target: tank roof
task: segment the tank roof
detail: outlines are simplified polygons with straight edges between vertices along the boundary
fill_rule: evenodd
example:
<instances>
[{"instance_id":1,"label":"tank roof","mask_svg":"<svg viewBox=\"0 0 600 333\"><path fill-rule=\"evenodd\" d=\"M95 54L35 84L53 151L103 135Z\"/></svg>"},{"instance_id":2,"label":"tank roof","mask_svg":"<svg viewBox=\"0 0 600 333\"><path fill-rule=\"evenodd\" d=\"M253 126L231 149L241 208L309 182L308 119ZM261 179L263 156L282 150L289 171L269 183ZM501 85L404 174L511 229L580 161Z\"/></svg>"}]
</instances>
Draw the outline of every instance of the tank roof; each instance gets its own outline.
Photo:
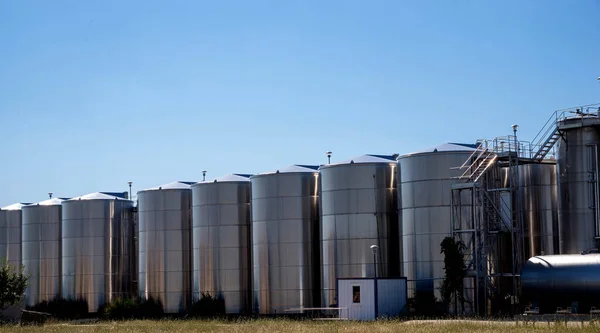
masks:
<instances>
[{"instance_id":1,"label":"tank roof","mask_svg":"<svg viewBox=\"0 0 600 333\"><path fill-rule=\"evenodd\" d=\"M445 143L443 144L407 154L400 156L401 157L410 155L419 154L439 152L463 152L467 151L471 152L477 149L477 145L473 144L459 143Z\"/></svg>"},{"instance_id":2,"label":"tank roof","mask_svg":"<svg viewBox=\"0 0 600 333\"><path fill-rule=\"evenodd\" d=\"M198 184L214 183L219 182L247 182L251 181L248 179L253 175L249 174L228 174L230 175L225 175L214 179L195 183Z\"/></svg>"},{"instance_id":3,"label":"tank roof","mask_svg":"<svg viewBox=\"0 0 600 333\"><path fill-rule=\"evenodd\" d=\"M351 159L322 166L323 167L333 166L337 165L354 164L366 164L383 163L387 164L395 162L397 155L384 155L366 154Z\"/></svg>"},{"instance_id":4,"label":"tank roof","mask_svg":"<svg viewBox=\"0 0 600 333\"><path fill-rule=\"evenodd\" d=\"M63 201L68 200L70 199L68 198L60 198L56 197L58 198L53 198L35 203L28 205L29 206L46 206L61 205Z\"/></svg>"},{"instance_id":5,"label":"tank roof","mask_svg":"<svg viewBox=\"0 0 600 333\"><path fill-rule=\"evenodd\" d=\"M0 210L21 210L22 208L23 207L28 205L31 203L16 203L0 208Z\"/></svg>"},{"instance_id":6,"label":"tank roof","mask_svg":"<svg viewBox=\"0 0 600 333\"><path fill-rule=\"evenodd\" d=\"M318 170L319 166L313 165L299 165L296 164L286 167L273 171L262 173L260 173L256 175L251 176L251 178L255 176L283 173L314 173L318 172Z\"/></svg>"},{"instance_id":7,"label":"tank roof","mask_svg":"<svg viewBox=\"0 0 600 333\"><path fill-rule=\"evenodd\" d=\"M123 197L112 195L115 193L113 192L96 192L92 193L73 198L65 201L87 200L120 200L129 201L129 200Z\"/></svg>"},{"instance_id":8,"label":"tank roof","mask_svg":"<svg viewBox=\"0 0 600 333\"><path fill-rule=\"evenodd\" d=\"M184 181L176 181L170 183L155 187L154 187L139 191L138 192L154 190L161 190L182 189L188 189L196 182Z\"/></svg>"}]
</instances>

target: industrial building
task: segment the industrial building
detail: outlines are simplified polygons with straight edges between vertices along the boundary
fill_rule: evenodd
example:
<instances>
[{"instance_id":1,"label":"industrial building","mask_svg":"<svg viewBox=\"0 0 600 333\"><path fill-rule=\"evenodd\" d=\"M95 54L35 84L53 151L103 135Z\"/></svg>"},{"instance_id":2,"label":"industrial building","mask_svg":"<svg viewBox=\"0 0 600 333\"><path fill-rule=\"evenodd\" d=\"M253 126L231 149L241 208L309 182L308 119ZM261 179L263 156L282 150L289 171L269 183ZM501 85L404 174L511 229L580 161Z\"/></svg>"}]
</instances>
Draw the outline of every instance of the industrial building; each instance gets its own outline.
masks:
<instances>
[{"instance_id":1,"label":"industrial building","mask_svg":"<svg viewBox=\"0 0 600 333\"><path fill-rule=\"evenodd\" d=\"M404 313L407 300L407 283L406 278L338 278L336 287L339 297L340 318L352 320L374 320L378 318L392 318Z\"/></svg>"},{"instance_id":2,"label":"industrial building","mask_svg":"<svg viewBox=\"0 0 600 333\"><path fill-rule=\"evenodd\" d=\"M319 264L320 260L319 241L319 175L317 166L293 165L275 171L255 175L250 178L252 191L252 235L254 312L261 314L282 314L287 309L301 307L319 307Z\"/></svg>"},{"instance_id":3,"label":"industrial building","mask_svg":"<svg viewBox=\"0 0 600 333\"><path fill-rule=\"evenodd\" d=\"M459 182L458 177L461 171L457 168L470 158L477 146L473 144L464 144L448 143L424 150L403 155L398 158L398 206L401 210L400 217L403 274L407 279L408 298L413 298L421 294L433 294L437 299L441 299L439 289L444 278L444 260L443 255L440 251L440 245L444 238L452 235L452 213L451 206L452 198L450 190L451 184ZM473 296L472 283L465 289L465 296L470 300ZM462 209L467 210L473 208L468 205L463 205Z\"/></svg>"},{"instance_id":4,"label":"industrial building","mask_svg":"<svg viewBox=\"0 0 600 333\"><path fill-rule=\"evenodd\" d=\"M134 233L134 226L132 216L134 203L127 199L127 193L96 192L73 198L62 202L62 297L66 299L83 299L87 301L90 312L96 312L105 304L117 298L131 296L133 291L133 277L135 273Z\"/></svg>"},{"instance_id":5,"label":"industrial building","mask_svg":"<svg viewBox=\"0 0 600 333\"><path fill-rule=\"evenodd\" d=\"M208 181L199 182L192 186L193 203L192 207L193 217L193 292L194 300L199 300L203 293L207 293L224 301L226 314L247 314L252 312L252 237L251 192L250 175L242 174L231 174Z\"/></svg>"},{"instance_id":6,"label":"industrial building","mask_svg":"<svg viewBox=\"0 0 600 333\"><path fill-rule=\"evenodd\" d=\"M333 306L337 303L337 280L341 278L400 277L400 253L396 183L396 156L364 155L347 161L321 166L319 170L321 181L321 212L322 284L322 305Z\"/></svg>"},{"instance_id":7,"label":"industrial building","mask_svg":"<svg viewBox=\"0 0 600 333\"><path fill-rule=\"evenodd\" d=\"M152 299L162 302L164 313L183 313L191 306L192 276L192 230L191 207L192 197L191 186L194 182L178 181L137 192L138 234L138 294L145 299Z\"/></svg>"},{"instance_id":8,"label":"industrial building","mask_svg":"<svg viewBox=\"0 0 600 333\"><path fill-rule=\"evenodd\" d=\"M61 253L62 249L62 202L67 199L59 198L51 198L40 202L22 207L22 263L24 267L24 273L29 276L28 285L25 297L27 306L33 306L42 301L50 301L61 295L62 259Z\"/></svg>"},{"instance_id":9,"label":"industrial building","mask_svg":"<svg viewBox=\"0 0 600 333\"><path fill-rule=\"evenodd\" d=\"M517 313L526 305L550 313L560 306L583 312L600 305L599 258L600 222L600 187L599 180L600 104L555 111L533 141L520 140L516 124L511 135L465 143L449 143L403 155L364 155L341 162L322 165L296 165L256 175L234 174L199 183L177 182L138 192L137 208L126 193L98 192L62 201L55 199L32 205L16 204L0 209L0 255L16 268L23 262L32 278L26 297L29 305L57 296L86 299L92 313L115 298L137 295L159 299L168 313L182 313L205 292L222 299L229 314L253 313L268 315L341 307L340 281L407 279L404 291L392 291L392 298L442 297L439 289L446 275L440 245L446 236L463 242L466 271L461 298L448 299L452 313L485 315ZM366 309L370 316L378 309Z\"/></svg>"},{"instance_id":10,"label":"industrial building","mask_svg":"<svg viewBox=\"0 0 600 333\"><path fill-rule=\"evenodd\" d=\"M16 203L0 209L0 231L2 232L0 235L0 259L4 259L14 269L20 269L22 262L22 212L22 208L30 203Z\"/></svg>"}]
</instances>

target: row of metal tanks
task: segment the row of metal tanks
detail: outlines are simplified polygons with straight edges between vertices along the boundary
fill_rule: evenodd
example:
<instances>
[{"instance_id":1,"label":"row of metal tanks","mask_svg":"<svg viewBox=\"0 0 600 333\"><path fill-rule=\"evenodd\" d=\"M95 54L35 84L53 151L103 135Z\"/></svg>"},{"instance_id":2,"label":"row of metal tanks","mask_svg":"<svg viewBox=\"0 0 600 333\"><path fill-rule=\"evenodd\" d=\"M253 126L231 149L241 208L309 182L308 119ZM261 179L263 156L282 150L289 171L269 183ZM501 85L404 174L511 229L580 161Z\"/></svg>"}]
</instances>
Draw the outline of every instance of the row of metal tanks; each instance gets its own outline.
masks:
<instances>
[{"instance_id":1,"label":"row of metal tanks","mask_svg":"<svg viewBox=\"0 0 600 333\"><path fill-rule=\"evenodd\" d=\"M179 182L138 192L138 224L133 217L134 203L122 195L97 193L73 199L0 210L0 228L7 230L0 246L11 262L18 263L21 232L7 232L10 228L19 229L22 210L23 262L32 278L26 299L30 305L57 295L72 298L86 298L91 312L118 296L131 294L136 279L140 296L160 299L167 312L182 312L204 292L224 298L228 313L256 312L263 314L281 313L292 308L335 305L337 301L335 283L338 278L407 276L409 283L409 298L419 290L436 294L444 276L440 242L452 233L450 187L459 171L455 167L462 165L473 153L474 145L446 144L434 148L402 156L365 155L348 161L320 166L297 165L258 175L233 175L199 183ZM554 164L520 166L525 205L524 216L528 230L529 256L555 251L556 211L556 179ZM137 234L139 250L136 269L134 238Z\"/></svg>"}]
</instances>

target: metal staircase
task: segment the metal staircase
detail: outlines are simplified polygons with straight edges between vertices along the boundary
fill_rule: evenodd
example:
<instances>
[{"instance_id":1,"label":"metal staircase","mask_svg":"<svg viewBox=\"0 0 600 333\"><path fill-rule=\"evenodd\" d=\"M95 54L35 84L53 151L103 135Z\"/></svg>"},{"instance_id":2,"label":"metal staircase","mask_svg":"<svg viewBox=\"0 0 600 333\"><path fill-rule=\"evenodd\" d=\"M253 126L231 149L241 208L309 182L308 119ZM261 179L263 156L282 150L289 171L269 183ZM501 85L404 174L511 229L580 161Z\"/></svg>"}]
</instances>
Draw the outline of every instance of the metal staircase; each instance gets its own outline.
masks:
<instances>
[{"instance_id":1,"label":"metal staircase","mask_svg":"<svg viewBox=\"0 0 600 333\"><path fill-rule=\"evenodd\" d=\"M533 161L537 162L541 162L547 155L554 146L561 136L560 132L558 129L557 124L554 124L554 129L546 139L540 146L536 153L534 154Z\"/></svg>"},{"instance_id":2,"label":"metal staircase","mask_svg":"<svg viewBox=\"0 0 600 333\"><path fill-rule=\"evenodd\" d=\"M579 117L583 118L588 117L598 117L600 114L600 104L592 104L579 107L565 109L554 111L550 117L532 141L535 152L532 158L533 162L540 162L544 159L561 137L561 132L559 128L559 122L569 117ZM597 112L592 113L594 110Z\"/></svg>"},{"instance_id":3,"label":"metal staircase","mask_svg":"<svg viewBox=\"0 0 600 333\"><path fill-rule=\"evenodd\" d=\"M471 156L460 168L466 170L458 178L465 181L468 183L474 183L479 181L481 177L491 166L495 164L497 156L493 151L488 148L488 144L487 140L483 140L478 144L478 148L475 150Z\"/></svg>"},{"instance_id":4,"label":"metal staircase","mask_svg":"<svg viewBox=\"0 0 600 333\"><path fill-rule=\"evenodd\" d=\"M509 246L515 252L519 253L518 240L520 236L519 214L513 213L511 201L518 187L512 174L518 164L518 154L525 152L521 145L514 137L500 137L492 140L479 140L477 148L460 168L460 175L454 179L460 180L452 186L453 235L469 245L470 253L466 254L468 273L476 282L477 288L474 306L475 311L483 315L490 313L492 306L490 300L501 294L515 294L514 290L507 290L507 283L501 283L501 279L515 279L516 274L515 257L510 259L512 269L504 270L498 261L500 257L499 240L510 235ZM500 180L505 178L501 172L507 166L511 171L506 180L510 184L504 185ZM473 208L465 211L464 206L470 206Z\"/></svg>"}]
</instances>

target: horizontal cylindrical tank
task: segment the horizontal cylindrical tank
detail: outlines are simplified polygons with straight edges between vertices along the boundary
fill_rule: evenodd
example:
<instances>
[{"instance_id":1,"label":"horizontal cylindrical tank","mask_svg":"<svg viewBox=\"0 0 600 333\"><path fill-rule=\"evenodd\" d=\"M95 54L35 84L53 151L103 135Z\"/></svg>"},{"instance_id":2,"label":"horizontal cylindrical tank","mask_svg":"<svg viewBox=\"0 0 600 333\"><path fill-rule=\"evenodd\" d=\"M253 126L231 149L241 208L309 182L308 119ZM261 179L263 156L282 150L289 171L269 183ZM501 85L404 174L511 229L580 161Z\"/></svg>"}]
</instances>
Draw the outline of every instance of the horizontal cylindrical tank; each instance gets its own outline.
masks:
<instances>
[{"instance_id":1,"label":"horizontal cylindrical tank","mask_svg":"<svg viewBox=\"0 0 600 333\"><path fill-rule=\"evenodd\" d=\"M19 270L22 263L22 234L22 208L30 203L17 203L12 205L7 206L0 209L0 260L4 258L11 267L13 271Z\"/></svg>"},{"instance_id":2,"label":"horizontal cylindrical tank","mask_svg":"<svg viewBox=\"0 0 600 333\"><path fill-rule=\"evenodd\" d=\"M445 276L444 267L444 260L440 245L444 238L452 236L451 185L461 181L454 178L461 175L462 170L456 169L468 160L475 149L475 145L447 143L428 149L404 155L398 158L398 205L401 209L401 222L403 275L407 277L408 297L412 298L421 293L435 294L437 299L442 299L439 290ZM468 212L468 208L463 204L463 208Z\"/></svg>"},{"instance_id":3,"label":"horizontal cylindrical tank","mask_svg":"<svg viewBox=\"0 0 600 333\"><path fill-rule=\"evenodd\" d=\"M86 300L90 312L97 312L100 307L120 297L130 297L132 293L132 284L135 264L132 214L133 202L125 199L126 195L119 197L101 192L88 194L62 202L62 297L68 299L81 299Z\"/></svg>"},{"instance_id":4,"label":"horizontal cylindrical tank","mask_svg":"<svg viewBox=\"0 0 600 333\"><path fill-rule=\"evenodd\" d=\"M33 306L42 301L49 301L61 296L62 260L61 252L62 248L61 224L62 220L62 202L67 199L55 198L22 207L22 257L25 273L29 276L28 285L25 296L26 306Z\"/></svg>"},{"instance_id":5,"label":"horizontal cylindrical tank","mask_svg":"<svg viewBox=\"0 0 600 333\"><path fill-rule=\"evenodd\" d=\"M319 222L318 203L319 183L317 167L295 165L290 167L251 177L252 198L253 274L254 309L261 314L283 313L286 309L319 306Z\"/></svg>"},{"instance_id":6,"label":"horizontal cylindrical tank","mask_svg":"<svg viewBox=\"0 0 600 333\"><path fill-rule=\"evenodd\" d=\"M598 239L600 239L600 188L598 183L599 173L600 118L584 116L564 119L558 123L558 129L561 133L561 137L558 143L558 157L557 164L558 172L560 253L565 254L575 254L598 247Z\"/></svg>"},{"instance_id":7,"label":"horizontal cylindrical tank","mask_svg":"<svg viewBox=\"0 0 600 333\"><path fill-rule=\"evenodd\" d=\"M320 171L322 189L321 201L322 295L322 305L327 306L337 304L336 284L338 278L387 277L395 277L400 275L400 235L398 229L398 213L396 183L396 166L395 156L364 155L346 162L321 166Z\"/></svg>"},{"instance_id":8,"label":"horizontal cylindrical tank","mask_svg":"<svg viewBox=\"0 0 600 333\"><path fill-rule=\"evenodd\" d=\"M191 224L191 182L175 182L161 186L138 192L139 253L138 262L139 271L138 288L139 295L145 299L151 298L162 303L165 313L180 313L186 311L191 304L192 245Z\"/></svg>"},{"instance_id":9,"label":"horizontal cylindrical tank","mask_svg":"<svg viewBox=\"0 0 600 333\"><path fill-rule=\"evenodd\" d=\"M564 307L571 306L576 302L579 308L579 313L586 313L591 306L600 307L600 254L576 254L574 255L560 255L538 256L530 258L525 265L521 274L521 283L524 301L535 303L544 312L554 312L558 306Z\"/></svg>"},{"instance_id":10,"label":"horizontal cylindrical tank","mask_svg":"<svg viewBox=\"0 0 600 333\"><path fill-rule=\"evenodd\" d=\"M251 252L251 235L252 219L250 206L251 202L251 194L250 175L233 174L208 181L197 183L192 186L193 210L193 291L195 300L199 300L204 292L221 299L225 302L225 312L233 314L248 313L252 311Z\"/></svg>"}]
</instances>

